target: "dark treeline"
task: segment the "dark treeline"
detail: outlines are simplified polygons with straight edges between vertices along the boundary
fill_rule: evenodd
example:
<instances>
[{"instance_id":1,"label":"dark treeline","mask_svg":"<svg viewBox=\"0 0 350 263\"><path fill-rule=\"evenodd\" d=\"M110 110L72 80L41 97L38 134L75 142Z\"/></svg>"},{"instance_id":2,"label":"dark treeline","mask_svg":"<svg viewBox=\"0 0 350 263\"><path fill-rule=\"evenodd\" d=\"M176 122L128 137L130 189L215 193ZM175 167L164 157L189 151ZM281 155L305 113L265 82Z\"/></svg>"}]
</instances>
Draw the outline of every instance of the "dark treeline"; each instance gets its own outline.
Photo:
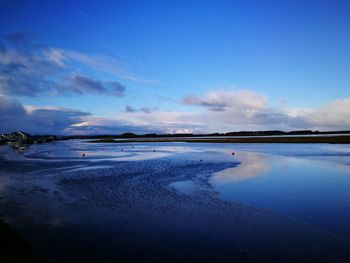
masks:
<instances>
[{"instance_id":1,"label":"dark treeline","mask_svg":"<svg viewBox=\"0 0 350 263\"><path fill-rule=\"evenodd\" d=\"M125 139L134 138L163 138L168 137L172 138L191 137L209 137L232 136L263 136L304 135L319 135L326 134L324 135L341 134L350 134L350 131L322 131L302 130L292 131L286 132L278 130L269 130L267 131L242 131L222 133L196 134L189 133L181 134L158 134L154 133L142 134L137 134L129 132L113 135L114 134L98 135L73 135L65 136L43 135L31 135L27 133L23 132L16 132L9 134L0 134L0 144L3 144L7 142L21 141L21 142L26 144L46 142L57 140L82 139L118 139L127 138Z\"/></svg>"},{"instance_id":2,"label":"dark treeline","mask_svg":"<svg viewBox=\"0 0 350 263\"><path fill-rule=\"evenodd\" d=\"M151 138L174 137L192 137L215 136L268 136L291 135L311 135L334 134L350 134L350 131L322 131L302 130L292 131L286 132L278 130L270 130L266 131L242 131L223 133L198 134L187 133L185 134L158 134L154 133L144 134L141 135L129 132L117 135L80 135L64 136L60 138L64 140L73 139L96 139L100 138L104 139L125 138Z\"/></svg>"}]
</instances>

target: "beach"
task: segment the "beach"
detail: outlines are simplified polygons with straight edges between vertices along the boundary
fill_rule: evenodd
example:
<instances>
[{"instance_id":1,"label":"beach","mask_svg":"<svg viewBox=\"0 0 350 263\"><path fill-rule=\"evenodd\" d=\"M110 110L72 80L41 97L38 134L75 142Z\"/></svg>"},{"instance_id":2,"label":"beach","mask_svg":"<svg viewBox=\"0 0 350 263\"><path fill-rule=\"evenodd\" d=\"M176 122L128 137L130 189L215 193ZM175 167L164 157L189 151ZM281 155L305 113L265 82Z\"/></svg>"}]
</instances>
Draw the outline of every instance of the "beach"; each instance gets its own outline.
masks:
<instances>
[{"instance_id":1,"label":"beach","mask_svg":"<svg viewBox=\"0 0 350 263\"><path fill-rule=\"evenodd\" d=\"M0 218L18 232L23 239L30 244L33 257L44 262L141 262L210 262L214 261L229 262L346 262L350 255L350 240L347 235L350 227L346 220L350 217L349 213L343 213L343 220L335 219L338 211L329 210L330 223L311 216L316 211L323 211L322 203L313 203L320 206L310 214L306 213L311 207L300 205L299 215L291 208L299 202L312 203L313 199L307 199L302 194L312 189L318 193L314 200L324 198L337 208L345 209L350 205L348 200L338 201L348 194L346 186L350 185L349 174L349 148L345 145L307 144L214 144L202 143L194 144L179 142L145 143L141 142L127 144L107 143L103 144L77 140L30 146L25 153L19 154L7 146L0 146ZM338 190L340 197L330 198L324 188L327 183L317 180L316 167L335 173L329 178L338 183L332 191ZM309 181L304 182L296 175L302 168ZM298 191L300 198L291 199L294 191L288 192L288 188ZM275 195L270 198L266 197L264 190ZM248 193L255 198L249 200L243 193ZM296 169L285 170L288 165ZM273 206L279 198L280 204ZM305 163L296 162L303 159ZM290 178L296 179L293 184Z\"/></svg>"}]
</instances>

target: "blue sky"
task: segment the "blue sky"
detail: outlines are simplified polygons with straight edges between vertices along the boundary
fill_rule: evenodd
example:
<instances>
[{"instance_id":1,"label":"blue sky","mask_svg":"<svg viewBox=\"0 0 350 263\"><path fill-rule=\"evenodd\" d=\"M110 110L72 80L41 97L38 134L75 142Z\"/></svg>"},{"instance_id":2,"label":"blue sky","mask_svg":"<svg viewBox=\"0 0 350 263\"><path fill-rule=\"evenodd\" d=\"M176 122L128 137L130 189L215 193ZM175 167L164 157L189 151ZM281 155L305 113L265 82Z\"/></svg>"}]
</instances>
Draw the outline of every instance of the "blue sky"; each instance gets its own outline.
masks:
<instances>
[{"instance_id":1,"label":"blue sky","mask_svg":"<svg viewBox=\"0 0 350 263\"><path fill-rule=\"evenodd\" d=\"M8 106L0 111L0 118L10 120L8 107L14 103L21 103L26 121L39 110L52 113L78 111L89 114L76 116L56 130L55 123L48 127L39 123L34 127L28 124L28 129L38 134L42 128L60 133L93 133L133 131L140 132L152 131L163 132L220 132L249 129L350 129L350 123L347 119L350 108L350 31L350 1L102 1L1 1L0 2L0 43L7 49L1 55L0 94ZM22 71L10 66L21 64ZM16 123L2 130L17 128ZM117 82L119 94L113 91ZM39 66L45 64L49 72Z\"/></svg>"}]
</instances>

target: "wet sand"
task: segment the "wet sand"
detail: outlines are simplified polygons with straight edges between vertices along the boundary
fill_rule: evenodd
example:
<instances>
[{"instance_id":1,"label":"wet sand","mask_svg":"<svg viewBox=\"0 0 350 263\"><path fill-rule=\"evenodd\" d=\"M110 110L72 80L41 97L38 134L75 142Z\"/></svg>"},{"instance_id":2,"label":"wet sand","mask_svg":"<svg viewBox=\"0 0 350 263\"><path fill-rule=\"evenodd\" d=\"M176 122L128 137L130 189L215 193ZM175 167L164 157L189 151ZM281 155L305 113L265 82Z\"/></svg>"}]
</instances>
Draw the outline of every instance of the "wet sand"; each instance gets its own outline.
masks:
<instances>
[{"instance_id":1,"label":"wet sand","mask_svg":"<svg viewBox=\"0 0 350 263\"><path fill-rule=\"evenodd\" d=\"M261 209L235 202L222 200L209 183L212 174L239 165L238 161L228 154L212 151L198 151L175 144L166 148L137 145L133 148L111 146L119 157L123 148L124 159L118 160L115 156L99 158L100 154L92 155L100 145L88 152L87 143L76 145L69 158L52 150L33 151L26 156L16 158L2 157L0 169L0 217L18 231L23 238L31 244L33 253L38 260L53 262L263 262L347 262L350 257L350 242L327 231L321 231L306 222L302 222L267 209ZM190 181L196 185L194 191L184 192L176 190L176 183ZM152 158L152 154L163 153L162 157ZM87 152L86 158L81 158L81 152ZM60 143L51 147L64 147Z\"/></svg>"}]
</instances>

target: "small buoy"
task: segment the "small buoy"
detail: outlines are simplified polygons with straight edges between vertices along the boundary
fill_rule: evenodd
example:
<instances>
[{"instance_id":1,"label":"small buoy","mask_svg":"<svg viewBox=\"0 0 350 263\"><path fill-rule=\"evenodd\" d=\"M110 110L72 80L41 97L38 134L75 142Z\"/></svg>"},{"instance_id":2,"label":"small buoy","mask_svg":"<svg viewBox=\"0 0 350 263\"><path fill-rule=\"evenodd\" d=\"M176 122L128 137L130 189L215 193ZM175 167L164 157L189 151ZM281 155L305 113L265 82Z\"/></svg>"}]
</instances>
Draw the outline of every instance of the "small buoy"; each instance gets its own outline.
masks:
<instances>
[{"instance_id":1,"label":"small buoy","mask_svg":"<svg viewBox=\"0 0 350 263\"><path fill-rule=\"evenodd\" d=\"M156 150L153 150L154 153Z\"/></svg>"},{"instance_id":2,"label":"small buoy","mask_svg":"<svg viewBox=\"0 0 350 263\"><path fill-rule=\"evenodd\" d=\"M236 155L234 154L236 153L232 152L232 156Z\"/></svg>"},{"instance_id":3,"label":"small buoy","mask_svg":"<svg viewBox=\"0 0 350 263\"><path fill-rule=\"evenodd\" d=\"M83 153L82 156L85 157L85 153Z\"/></svg>"}]
</instances>

